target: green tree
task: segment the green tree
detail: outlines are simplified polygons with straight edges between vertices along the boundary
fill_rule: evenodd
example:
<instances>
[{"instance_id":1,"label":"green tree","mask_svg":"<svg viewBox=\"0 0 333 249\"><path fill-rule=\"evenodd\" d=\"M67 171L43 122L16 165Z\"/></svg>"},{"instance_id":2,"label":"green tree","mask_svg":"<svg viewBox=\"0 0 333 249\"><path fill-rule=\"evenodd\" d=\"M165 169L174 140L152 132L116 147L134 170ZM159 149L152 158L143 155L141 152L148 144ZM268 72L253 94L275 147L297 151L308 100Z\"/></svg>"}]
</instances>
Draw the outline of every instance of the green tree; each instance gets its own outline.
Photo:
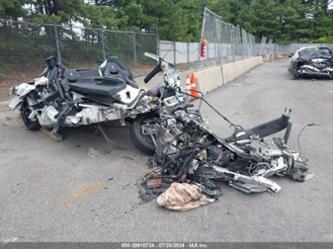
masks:
<instances>
[{"instance_id":1,"label":"green tree","mask_svg":"<svg viewBox=\"0 0 333 249\"><path fill-rule=\"evenodd\" d=\"M27 12L26 9L23 8L24 4L28 3L30 1L26 0L1 0L0 3L0 17L3 18L11 18L16 19L19 17L26 16Z\"/></svg>"},{"instance_id":2,"label":"green tree","mask_svg":"<svg viewBox=\"0 0 333 249\"><path fill-rule=\"evenodd\" d=\"M0 0L0 17L15 19L22 17L27 20L38 22L71 24L73 20L82 22L86 26L91 27L140 31L158 31L161 39L185 41L197 41L200 36L202 16L204 7L207 6L221 16L223 20L242 27L249 32L253 33L259 38L265 36L273 39L278 42L290 42L294 41L303 42L329 41L333 39L333 19L332 12L327 12L327 0L157 0L90 0L88 5L87 1L78 0Z\"/></svg>"}]
</instances>

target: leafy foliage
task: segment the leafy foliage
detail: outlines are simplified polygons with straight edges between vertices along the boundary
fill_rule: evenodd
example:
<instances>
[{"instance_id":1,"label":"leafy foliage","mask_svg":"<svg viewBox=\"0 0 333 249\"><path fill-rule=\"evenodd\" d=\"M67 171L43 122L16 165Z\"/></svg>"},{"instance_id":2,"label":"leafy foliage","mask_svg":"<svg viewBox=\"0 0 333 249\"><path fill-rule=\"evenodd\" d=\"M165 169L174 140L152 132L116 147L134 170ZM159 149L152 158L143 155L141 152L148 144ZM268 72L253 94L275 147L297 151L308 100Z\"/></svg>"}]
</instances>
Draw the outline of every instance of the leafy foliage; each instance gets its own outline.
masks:
<instances>
[{"instance_id":1,"label":"leafy foliage","mask_svg":"<svg viewBox=\"0 0 333 249\"><path fill-rule=\"evenodd\" d=\"M224 20L240 26L253 33L258 37L265 36L280 42L327 42L332 41L333 33L333 14L327 10L327 0L157 0L70 0L0 0L0 17L17 19L19 17L37 22L58 23L71 23L76 20L87 26L102 28L141 31L158 31L162 39L185 41L195 41L199 38L203 9L206 5L221 16Z\"/></svg>"}]
</instances>

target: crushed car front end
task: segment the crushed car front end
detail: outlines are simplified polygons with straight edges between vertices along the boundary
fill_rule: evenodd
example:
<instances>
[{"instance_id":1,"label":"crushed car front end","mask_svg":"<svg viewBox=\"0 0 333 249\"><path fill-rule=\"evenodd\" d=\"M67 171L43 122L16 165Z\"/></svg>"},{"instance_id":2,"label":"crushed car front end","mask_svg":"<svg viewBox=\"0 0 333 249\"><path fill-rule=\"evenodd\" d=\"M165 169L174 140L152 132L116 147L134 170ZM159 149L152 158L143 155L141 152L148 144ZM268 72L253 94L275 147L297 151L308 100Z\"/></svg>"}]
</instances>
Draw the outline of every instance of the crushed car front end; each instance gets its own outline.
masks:
<instances>
[{"instance_id":1,"label":"crushed car front end","mask_svg":"<svg viewBox=\"0 0 333 249\"><path fill-rule=\"evenodd\" d=\"M303 47L295 52L290 59L290 65L288 70L291 75L296 79L301 78L333 78L333 54L332 50L328 47Z\"/></svg>"}]
</instances>

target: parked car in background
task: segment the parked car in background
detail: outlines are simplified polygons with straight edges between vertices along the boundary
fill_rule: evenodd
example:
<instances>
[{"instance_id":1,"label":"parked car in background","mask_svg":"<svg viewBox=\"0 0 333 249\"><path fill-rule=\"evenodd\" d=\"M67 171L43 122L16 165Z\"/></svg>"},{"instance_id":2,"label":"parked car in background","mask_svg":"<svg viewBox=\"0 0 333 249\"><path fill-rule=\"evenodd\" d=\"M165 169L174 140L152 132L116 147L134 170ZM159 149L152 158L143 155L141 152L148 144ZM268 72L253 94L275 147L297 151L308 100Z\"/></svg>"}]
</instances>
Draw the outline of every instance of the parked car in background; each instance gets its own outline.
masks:
<instances>
[{"instance_id":1,"label":"parked car in background","mask_svg":"<svg viewBox=\"0 0 333 249\"><path fill-rule=\"evenodd\" d=\"M329 78L333 79L333 53L331 48L322 46L324 47L304 47L296 51L290 58L290 64L289 71L295 79L302 78Z\"/></svg>"}]
</instances>

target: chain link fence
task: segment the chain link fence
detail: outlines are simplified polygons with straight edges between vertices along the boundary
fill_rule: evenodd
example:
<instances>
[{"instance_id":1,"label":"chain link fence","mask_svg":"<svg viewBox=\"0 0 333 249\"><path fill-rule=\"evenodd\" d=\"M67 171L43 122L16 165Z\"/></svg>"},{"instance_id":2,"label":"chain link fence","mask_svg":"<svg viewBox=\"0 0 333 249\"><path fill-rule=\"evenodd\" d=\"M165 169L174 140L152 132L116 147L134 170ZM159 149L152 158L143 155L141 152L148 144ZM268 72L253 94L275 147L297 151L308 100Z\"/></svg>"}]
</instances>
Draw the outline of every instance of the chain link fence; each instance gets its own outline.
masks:
<instances>
[{"instance_id":1,"label":"chain link fence","mask_svg":"<svg viewBox=\"0 0 333 249\"><path fill-rule=\"evenodd\" d=\"M232 62L253 56L259 55L263 55L264 48L260 45L256 44L255 36L247 32L239 26L235 26L229 23L223 22L219 16L207 8L205 8L204 11L201 36L199 51L197 60L199 67L210 65L222 64Z\"/></svg>"},{"instance_id":2,"label":"chain link fence","mask_svg":"<svg viewBox=\"0 0 333 249\"><path fill-rule=\"evenodd\" d=\"M321 47L319 46L329 47L332 51L333 49L333 44L321 43L293 43L291 44L273 44L274 48L274 55L280 55L285 56L290 55L294 53L299 49L305 47Z\"/></svg>"},{"instance_id":3,"label":"chain link fence","mask_svg":"<svg viewBox=\"0 0 333 249\"><path fill-rule=\"evenodd\" d=\"M143 76L149 72L154 62L143 55L145 51L159 54L164 58L176 64L185 64L180 68L188 69L192 65L199 68L211 65L219 65L247 58L253 56L267 56L288 55L293 53L301 47L327 45L333 48L333 44L276 44L273 40L262 36L260 43L256 43L255 37L240 27L222 21L220 17L205 7L200 43L194 42L159 41L158 35L153 33L117 31L100 29L93 29L69 25L38 24L0 19L0 102L8 97L8 92L11 85L26 81L38 76L45 66L45 59L52 54L57 57L65 66L75 68L86 68L98 66L107 56L116 55L129 66L135 76ZM206 44L203 49L203 42Z\"/></svg>"},{"instance_id":4,"label":"chain link fence","mask_svg":"<svg viewBox=\"0 0 333 249\"><path fill-rule=\"evenodd\" d=\"M75 68L85 68L94 67L100 64L107 56L117 56L129 66L135 76L141 76L146 74L150 69L154 62L144 56L144 52L158 53L158 35L155 33L133 32L118 31L99 29L93 29L69 25L38 24L0 19L0 100L8 97L8 90L11 85L30 80L40 74L45 67L45 59L52 55L56 56L61 63L68 67Z\"/></svg>"},{"instance_id":5,"label":"chain link fence","mask_svg":"<svg viewBox=\"0 0 333 249\"><path fill-rule=\"evenodd\" d=\"M159 55L166 60L175 64L190 64L197 61L197 53L199 46L199 44L194 42L178 42L172 41L160 40L159 45Z\"/></svg>"}]
</instances>

